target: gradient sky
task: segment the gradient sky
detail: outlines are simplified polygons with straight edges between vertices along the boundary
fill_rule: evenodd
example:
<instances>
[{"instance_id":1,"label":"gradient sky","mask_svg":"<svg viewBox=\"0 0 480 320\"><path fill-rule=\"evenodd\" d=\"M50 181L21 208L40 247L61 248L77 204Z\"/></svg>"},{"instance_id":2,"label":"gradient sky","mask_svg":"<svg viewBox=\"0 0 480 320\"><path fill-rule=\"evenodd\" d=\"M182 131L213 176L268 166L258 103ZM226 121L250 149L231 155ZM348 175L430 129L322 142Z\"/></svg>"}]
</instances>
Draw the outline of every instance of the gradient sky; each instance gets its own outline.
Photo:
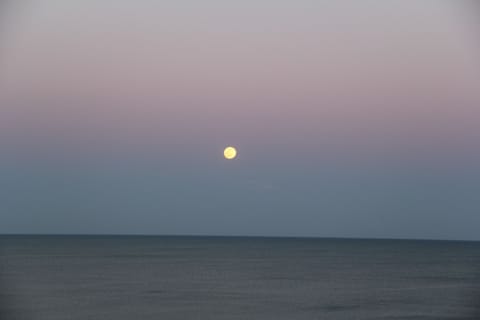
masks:
<instances>
[{"instance_id":1,"label":"gradient sky","mask_svg":"<svg viewBox=\"0 0 480 320\"><path fill-rule=\"evenodd\" d=\"M141 1L92 1L30 0L3 8L0 41L0 233L99 233L252 235L468 239L480 240L480 47L477 18L469 1L450 0L278 1L271 0ZM233 161L222 160L223 147L231 144L239 148L239 157Z\"/></svg>"}]
</instances>

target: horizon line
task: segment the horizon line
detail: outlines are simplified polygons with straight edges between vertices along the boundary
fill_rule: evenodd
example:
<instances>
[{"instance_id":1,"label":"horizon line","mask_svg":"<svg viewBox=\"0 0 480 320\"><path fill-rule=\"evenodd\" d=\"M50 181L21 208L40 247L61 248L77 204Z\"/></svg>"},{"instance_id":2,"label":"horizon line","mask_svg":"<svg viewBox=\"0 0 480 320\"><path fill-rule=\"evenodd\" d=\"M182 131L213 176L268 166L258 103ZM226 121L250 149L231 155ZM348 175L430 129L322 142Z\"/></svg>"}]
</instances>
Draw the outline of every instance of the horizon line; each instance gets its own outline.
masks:
<instances>
[{"instance_id":1,"label":"horizon line","mask_svg":"<svg viewBox=\"0 0 480 320\"><path fill-rule=\"evenodd\" d=\"M310 240L354 240L377 241L405 241L446 242L480 242L480 240L466 239L451 239L429 238L403 238L361 237L350 237L328 236L292 236L270 235L244 235L198 234L167 234L115 233L0 233L0 237L80 237L157 237L194 238L242 238L265 239L287 239Z\"/></svg>"}]
</instances>

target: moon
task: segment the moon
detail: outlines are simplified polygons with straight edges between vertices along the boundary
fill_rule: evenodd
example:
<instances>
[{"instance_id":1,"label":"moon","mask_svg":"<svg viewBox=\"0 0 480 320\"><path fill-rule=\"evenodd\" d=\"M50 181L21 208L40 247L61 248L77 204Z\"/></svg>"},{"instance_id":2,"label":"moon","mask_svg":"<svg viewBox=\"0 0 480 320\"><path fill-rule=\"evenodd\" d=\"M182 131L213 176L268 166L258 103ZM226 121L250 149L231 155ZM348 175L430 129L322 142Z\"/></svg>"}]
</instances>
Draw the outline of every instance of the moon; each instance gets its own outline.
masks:
<instances>
[{"instance_id":1,"label":"moon","mask_svg":"<svg viewBox=\"0 0 480 320\"><path fill-rule=\"evenodd\" d=\"M228 147L224 149L224 155L225 159L230 160L231 160L235 159L237 155L237 151L234 147L230 146L228 146Z\"/></svg>"}]
</instances>

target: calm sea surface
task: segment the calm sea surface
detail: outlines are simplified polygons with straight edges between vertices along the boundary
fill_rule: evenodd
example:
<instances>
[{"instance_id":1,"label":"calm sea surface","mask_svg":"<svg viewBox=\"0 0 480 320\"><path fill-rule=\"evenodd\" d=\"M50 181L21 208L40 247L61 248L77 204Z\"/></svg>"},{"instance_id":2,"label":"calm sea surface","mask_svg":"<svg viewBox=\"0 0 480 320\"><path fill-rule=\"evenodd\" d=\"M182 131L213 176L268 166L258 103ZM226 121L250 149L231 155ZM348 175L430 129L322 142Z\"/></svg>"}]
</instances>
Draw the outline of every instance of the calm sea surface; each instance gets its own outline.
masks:
<instances>
[{"instance_id":1,"label":"calm sea surface","mask_svg":"<svg viewBox=\"0 0 480 320\"><path fill-rule=\"evenodd\" d=\"M480 243L466 242L264 238L182 237L130 237L58 236L39 237L29 236L0 237L0 314L0 319L64 320L69 319L181 319L257 319L268 320L295 319L478 319L475 307L480 300L476 286L480 268Z\"/></svg>"}]
</instances>

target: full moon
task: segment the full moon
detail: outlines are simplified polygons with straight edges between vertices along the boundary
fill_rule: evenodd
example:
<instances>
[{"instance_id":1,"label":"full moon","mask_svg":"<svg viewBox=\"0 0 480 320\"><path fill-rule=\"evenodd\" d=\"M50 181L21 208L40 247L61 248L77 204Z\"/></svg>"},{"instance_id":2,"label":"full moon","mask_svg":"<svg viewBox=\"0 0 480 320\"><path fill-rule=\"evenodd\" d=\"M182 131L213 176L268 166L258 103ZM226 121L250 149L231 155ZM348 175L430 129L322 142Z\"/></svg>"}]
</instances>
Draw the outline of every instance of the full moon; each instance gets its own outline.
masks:
<instances>
[{"instance_id":1,"label":"full moon","mask_svg":"<svg viewBox=\"0 0 480 320\"><path fill-rule=\"evenodd\" d=\"M233 147L230 146L224 149L224 155L225 159L230 160L236 158L237 154L237 150Z\"/></svg>"}]
</instances>

